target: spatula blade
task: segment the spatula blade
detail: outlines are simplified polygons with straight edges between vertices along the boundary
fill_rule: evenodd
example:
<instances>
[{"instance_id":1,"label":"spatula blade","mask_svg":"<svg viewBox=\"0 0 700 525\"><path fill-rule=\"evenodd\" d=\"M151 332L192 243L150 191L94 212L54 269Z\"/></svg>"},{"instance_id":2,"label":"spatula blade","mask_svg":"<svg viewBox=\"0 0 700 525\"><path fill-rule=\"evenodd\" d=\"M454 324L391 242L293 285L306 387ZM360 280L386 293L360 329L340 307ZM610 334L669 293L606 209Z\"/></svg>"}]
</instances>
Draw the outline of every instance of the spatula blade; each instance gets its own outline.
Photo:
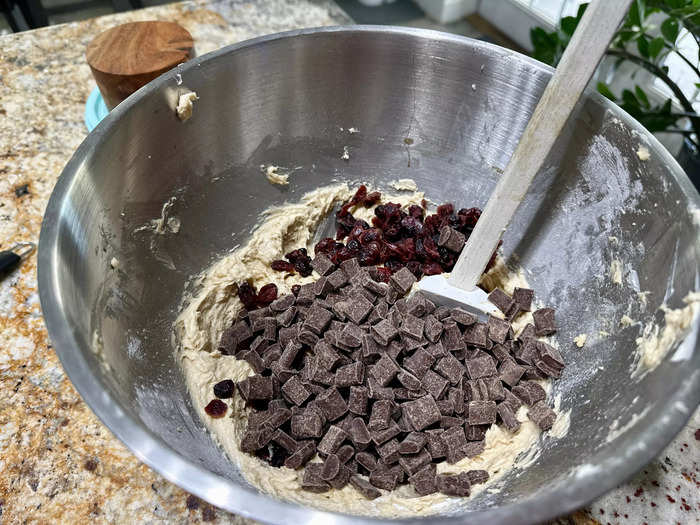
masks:
<instances>
[{"instance_id":1,"label":"spatula blade","mask_svg":"<svg viewBox=\"0 0 700 525\"><path fill-rule=\"evenodd\" d=\"M487 293L481 289L477 287L470 291L466 291L462 289L450 285L447 279L442 275L424 276L418 283L419 289L433 302L438 305L443 305L452 308L459 307L471 313L482 316L489 313L495 313L497 309L493 304L488 301Z\"/></svg>"}]
</instances>

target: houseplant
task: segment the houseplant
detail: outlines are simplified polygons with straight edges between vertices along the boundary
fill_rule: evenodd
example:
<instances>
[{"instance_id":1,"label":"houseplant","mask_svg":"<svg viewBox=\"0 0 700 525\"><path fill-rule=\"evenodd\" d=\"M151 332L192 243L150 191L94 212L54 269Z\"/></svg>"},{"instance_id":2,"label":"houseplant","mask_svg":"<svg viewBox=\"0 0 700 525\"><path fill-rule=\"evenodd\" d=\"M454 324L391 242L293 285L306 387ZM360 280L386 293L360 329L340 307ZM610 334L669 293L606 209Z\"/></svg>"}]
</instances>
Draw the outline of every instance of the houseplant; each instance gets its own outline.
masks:
<instances>
[{"instance_id":1,"label":"houseplant","mask_svg":"<svg viewBox=\"0 0 700 525\"><path fill-rule=\"evenodd\" d=\"M693 76L696 88L700 88L700 56L692 56L678 48L680 38L693 38L700 45L700 0L635 0L606 54L614 58L613 71L624 63L630 63L644 70L667 86L674 98L668 97L658 103L653 103L647 87L635 84L633 89L624 89L617 95L606 82L598 82L597 87L599 92L618 104L635 118L651 132L679 133L684 136L683 145L677 158L695 185L700 190L700 116L695 110L687 95L676 82L669 77L669 68L663 63L671 53L681 58L683 67ZM550 32L540 27L531 29L531 40L534 48L533 57L555 67L588 5L583 3L579 8L576 16L563 17L555 31Z\"/></svg>"}]
</instances>

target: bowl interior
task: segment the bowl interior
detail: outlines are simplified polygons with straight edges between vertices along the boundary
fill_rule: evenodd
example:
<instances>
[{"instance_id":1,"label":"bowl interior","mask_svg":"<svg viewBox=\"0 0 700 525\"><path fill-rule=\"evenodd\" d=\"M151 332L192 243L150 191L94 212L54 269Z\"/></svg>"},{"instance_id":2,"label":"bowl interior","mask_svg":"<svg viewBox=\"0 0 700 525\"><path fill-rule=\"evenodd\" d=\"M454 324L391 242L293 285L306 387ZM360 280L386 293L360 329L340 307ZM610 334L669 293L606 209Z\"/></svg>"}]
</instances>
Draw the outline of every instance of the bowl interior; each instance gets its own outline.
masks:
<instances>
[{"instance_id":1,"label":"bowl interior","mask_svg":"<svg viewBox=\"0 0 700 525\"><path fill-rule=\"evenodd\" d=\"M265 520L283 521L311 515L285 505L274 518L255 506L266 499L245 495L246 482L209 438L191 405L172 347L172 326L189 279L248 237L262 208L301 198L301 194L333 181L363 181L383 189L394 178L412 178L433 202L453 201L457 207L484 206L551 73L539 63L494 46L430 31L363 28L310 31L260 39L201 57L155 81L119 107L88 137L64 172L49 207L42 237L40 268L42 303L52 339L72 380L100 417L145 461L182 486L220 506ZM554 389L564 411L571 409L569 434L559 440L542 436L542 453L528 469L507 475L501 491L465 501L457 511L480 511L495 521L543 519L563 512L615 486L653 456L683 424L698 399L700 358L693 336L685 361L669 359L639 381L631 377L640 326L619 327L622 314L645 322L654 319L662 302L678 308L687 292L696 288L698 271L698 225L692 221L699 199L674 161L648 133L616 107L595 94L586 97L504 237L503 253L517 256L539 298L557 309L562 352L568 365ZM175 196L171 211L183 224L177 235L155 235L134 230L160 216L163 204ZM260 174L261 163L297 168L288 187L273 186ZM178 94L190 88L198 93L192 119L179 122L173 112ZM609 267L614 258L623 262L623 285L612 284ZM577 350L571 339L582 332L590 335L586 347ZM636 417L622 435L611 440L610 425L624 426ZM641 144L650 150L651 158L643 162L635 153ZM636 294L649 290L646 310ZM119 259L118 272L109 268L112 257ZM339 158L347 145L350 161Z\"/></svg>"}]
</instances>

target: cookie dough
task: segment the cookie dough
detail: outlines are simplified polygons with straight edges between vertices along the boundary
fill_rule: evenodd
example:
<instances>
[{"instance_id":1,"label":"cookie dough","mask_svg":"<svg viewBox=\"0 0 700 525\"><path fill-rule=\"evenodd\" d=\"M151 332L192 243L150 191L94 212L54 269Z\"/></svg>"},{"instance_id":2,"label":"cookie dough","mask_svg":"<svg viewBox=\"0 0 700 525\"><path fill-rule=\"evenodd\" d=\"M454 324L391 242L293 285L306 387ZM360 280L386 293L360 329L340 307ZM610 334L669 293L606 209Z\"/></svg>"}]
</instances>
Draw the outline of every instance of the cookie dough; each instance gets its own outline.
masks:
<instances>
[{"instance_id":1,"label":"cookie dough","mask_svg":"<svg viewBox=\"0 0 700 525\"><path fill-rule=\"evenodd\" d=\"M199 278L195 296L185 298L183 309L175 324L180 362L194 406L216 441L237 466L250 484L263 491L282 499L327 510L380 517L404 517L447 512L457 500L439 493L419 497L408 484L370 501L350 486L317 495L301 489L301 471L274 467L239 450L239 444L246 427L245 404L239 395L225 401L230 407L225 418L214 419L205 415L204 408L212 397L213 385L224 379L241 380L254 373L248 364L233 357L222 355L215 349L222 333L232 322L241 305L236 293L236 283L249 278L257 288L269 282L276 284L280 295L290 293L292 285L315 281L315 277L288 276L270 269L270 262L293 249L305 246L313 254L313 232L336 205L350 199L353 193L345 183L321 188L303 196L299 202L269 209L263 213L261 222L246 245L237 249L217 262ZM522 407L516 416L523 424L514 435L495 425L488 430L486 437L486 450L479 456L464 459L452 466L444 462L437 466L438 473L453 473L474 469L483 469L489 472L490 478L487 484L473 486L473 494L490 487L512 469L525 467L537 457L536 443L541 430L527 418L527 407ZM501 260L485 277L484 284L512 291L514 286L528 287L522 272L514 272ZM405 206L420 203L425 196L420 192L414 191L398 195L385 195L382 200L400 203ZM370 221L374 209L358 208L352 212L356 218Z\"/></svg>"}]
</instances>

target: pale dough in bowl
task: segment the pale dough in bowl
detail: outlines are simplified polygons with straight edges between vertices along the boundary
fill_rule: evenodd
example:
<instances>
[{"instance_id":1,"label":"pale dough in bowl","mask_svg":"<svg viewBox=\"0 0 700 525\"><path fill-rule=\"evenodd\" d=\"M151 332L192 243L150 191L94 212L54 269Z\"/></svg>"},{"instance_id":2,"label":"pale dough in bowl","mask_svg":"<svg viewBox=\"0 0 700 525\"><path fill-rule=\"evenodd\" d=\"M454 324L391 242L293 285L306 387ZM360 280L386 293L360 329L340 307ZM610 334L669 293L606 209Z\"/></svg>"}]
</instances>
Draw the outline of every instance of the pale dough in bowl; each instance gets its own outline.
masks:
<instances>
[{"instance_id":1,"label":"pale dough in bowl","mask_svg":"<svg viewBox=\"0 0 700 525\"><path fill-rule=\"evenodd\" d=\"M200 417L215 439L251 485L278 498L327 510L354 514L387 517L403 517L448 512L457 499L438 493L418 497L410 485L404 485L392 492L382 491L382 497L369 501L351 486L319 494L301 490L302 470L297 471L284 467L276 468L257 458L239 450L239 443L246 428L247 418L243 400L238 394L224 401L230 406L225 417L214 419L205 414L204 408L213 398L213 385L224 379L239 381L254 373L247 362L219 353L216 348L224 330L229 327L242 306L237 296L237 283L250 279L257 288L268 283L276 283L280 295L290 293L292 285L314 281L318 276L301 277L271 270L270 263L294 249L305 246L313 257L312 237L317 226L331 213L335 205L349 200L353 193L347 184L337 184L320 188L303 196L299 202L271 208L262 213L260 223L245 246L236 249L214 264L199 277L194 294L183 299L183 309L175 324L179 358L193 403ZM527 418L527 409L522 406L517 415L522 424L515 434L495 425L487 431L485 451L479 456L464 459L453 465L443 462L437 465L437 473L453 473L474 469L486 469L490 476L488 483L472 487L472 495L486 488L493 490L499 479L512 469L524 468L536 458L539 428ZM510 271L500 259L497 264L481 281L489 289L498 286L511 294L514 286L528 287L522 271ZM405 206L422 203L423 193L412 190L393 194L383 194L382 202L397 202ZM565 414L558 413L557 436L565 435L568 419ZM370 221L374 209L360 208L352 211L356 218ZM516 326L531 322L531 314L521 316ZM546 390L550 385L544 382Z\"/></svg>"}]
</instances>

